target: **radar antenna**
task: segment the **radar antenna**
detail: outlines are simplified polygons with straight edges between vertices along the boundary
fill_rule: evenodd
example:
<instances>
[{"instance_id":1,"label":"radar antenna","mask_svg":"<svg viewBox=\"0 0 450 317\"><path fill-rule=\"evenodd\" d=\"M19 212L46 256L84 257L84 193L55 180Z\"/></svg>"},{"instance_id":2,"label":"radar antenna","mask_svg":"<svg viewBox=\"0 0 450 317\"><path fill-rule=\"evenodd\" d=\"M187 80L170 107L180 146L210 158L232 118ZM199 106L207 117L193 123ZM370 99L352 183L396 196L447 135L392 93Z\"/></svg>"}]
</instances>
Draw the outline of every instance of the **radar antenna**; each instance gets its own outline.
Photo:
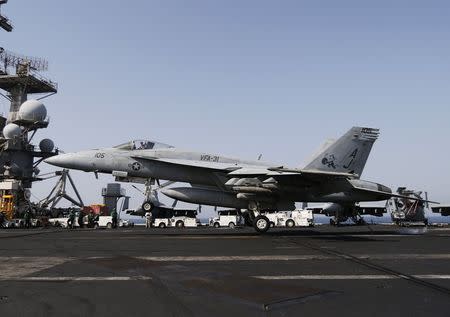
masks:
<instances>
[{"instance_id":1,"label":"radar antenna","mask_svg":"<svg viewBox=\"0 0 450 317\"><path fill-rule=\"evenodd\" d=\"M46 71L48 70L48 61L42 58L26 56L14 53L4 49L5 48L0 48L0 60L2 69L0 71L3 71L4 73L8 73L8 68L15 68L18 75L22 72L28 72L28 70L32 70L37 72Z\"/></svg>"}]
</instances>

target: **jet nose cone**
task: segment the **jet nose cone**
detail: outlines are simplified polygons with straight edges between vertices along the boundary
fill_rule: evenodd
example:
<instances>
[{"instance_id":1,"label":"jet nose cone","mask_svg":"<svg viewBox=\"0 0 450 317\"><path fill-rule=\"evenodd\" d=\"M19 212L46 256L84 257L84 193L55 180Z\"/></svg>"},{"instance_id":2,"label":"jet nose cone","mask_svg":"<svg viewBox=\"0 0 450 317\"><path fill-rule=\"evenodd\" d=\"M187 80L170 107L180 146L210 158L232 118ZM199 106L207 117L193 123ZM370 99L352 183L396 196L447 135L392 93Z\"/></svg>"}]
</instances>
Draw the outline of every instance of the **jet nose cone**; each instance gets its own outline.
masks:
<instances>
[{"instance_id":1,"label":"jet nose cone","mask_svg":"<svg viewBox=\"0 0 450 317\"><path fill-rule=\"evenodd\" d=\"M45 162L52 165L60 167L66 167L70 168L70 166L73 163L72 154L62 154L54 156L53 156L46 159L43 161Z\"/></svg>"}]
</instances>

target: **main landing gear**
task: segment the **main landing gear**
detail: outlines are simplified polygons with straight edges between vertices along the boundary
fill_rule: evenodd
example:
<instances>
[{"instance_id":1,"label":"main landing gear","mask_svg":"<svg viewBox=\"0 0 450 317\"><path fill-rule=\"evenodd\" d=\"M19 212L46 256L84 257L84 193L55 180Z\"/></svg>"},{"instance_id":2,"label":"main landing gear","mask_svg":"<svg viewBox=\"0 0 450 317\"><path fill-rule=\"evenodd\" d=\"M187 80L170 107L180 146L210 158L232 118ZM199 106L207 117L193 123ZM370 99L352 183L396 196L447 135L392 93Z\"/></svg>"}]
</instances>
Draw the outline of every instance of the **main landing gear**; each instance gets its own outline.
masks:
<instances>
[{"instance_id":1,"label":"main landing gear","mask_svg":"<svg viewBox=\"0 0 450 317\"><path fill-rule=\"evenodd\" d=\"M249 202L248 210L250 217L252 221L252 225L257 232L259 233L263 233L267 232L270 228L270 221L265 215L261 215L260 212L259 204L256 202L250 201L252 202Z\"/></svg>"},{"instance_id":2,"label":"main landing gear","mask_svg":"<svg viewBox=\"0 0 450 317\"><path fill-rule=\"evenodd\" d=\"M159 179L148 179L145 184L145 190L144 192L138 189L137 187L133 186L133 187L141 192L145 197L145 199L141 207L144 212L150 212L156 207L160 206L160 204L158 196L158 191L174 183L173 181L168 181L162 184L160 183ZM153 186L156 182L157 185L154 189Z\"/></svg>"},{"instance_id":3,"label":"main landing gear","mask_svg":"<svg viewBox=\"0 0 450 317\"><path fill-rule=\"evenodd\" d=\"M151 212L154 207L153 203L149 200L150 201L145 201L142 205L142 209L146 212Z\"/></svg>"},{"instance_id":4,"label":"main landing gear","mask_svg":"<svg viewBox=\"0 0 450 317\"><path fill-rule=\"evenodd\" d=\"M270 223L269 219L266 216L262 215L258 215L260 216L256 216L253 222L253 226L256 231L260 233L264 233L268 231L270 227Z\"/></svg>"}]
</instances>

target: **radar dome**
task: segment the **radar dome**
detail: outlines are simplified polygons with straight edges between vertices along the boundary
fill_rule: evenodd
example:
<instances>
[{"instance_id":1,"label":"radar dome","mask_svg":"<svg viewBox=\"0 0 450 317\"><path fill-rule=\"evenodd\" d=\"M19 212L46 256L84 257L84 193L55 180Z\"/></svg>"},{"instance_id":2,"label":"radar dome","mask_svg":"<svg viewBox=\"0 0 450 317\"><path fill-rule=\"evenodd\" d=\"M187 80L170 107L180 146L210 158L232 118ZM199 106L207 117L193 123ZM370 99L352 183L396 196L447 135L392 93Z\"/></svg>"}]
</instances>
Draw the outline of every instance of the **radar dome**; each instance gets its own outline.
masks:
<instances>
[{"instance_id":1,"label":"radar dome","mask_svg":"<svg viewBox=\"0 0 450 317\"><path fill-rule=\"evenodd\" d=\"M22 131L21 127L15 124L11 123L8 123L3 129L3 134L6 139L12 139L21 135Z\"/></svg>"},{"instance_id":2,"label":"radar dome","mask_svg":"<svg viewBox=\"0 0 450 317\"><path fill-rule=\"evenodd\" d=\"M39 147L42 152L52 152L54 148L54 142L50 139L44 139L39 143Z\"/></svg>"},{"instance_id":3,"label":"radar dome","mask_svg":"<svg viewBox=\"0 0 450 317\"><path fill-rule=\"evenodd\" d=\"M46 108L43 103L37 100L28 100L23 103L20 107L18 115L21 120L31 121L36 122L40 122L44 121L47 115L47 111Z\"/></svg>"}]
</instances>

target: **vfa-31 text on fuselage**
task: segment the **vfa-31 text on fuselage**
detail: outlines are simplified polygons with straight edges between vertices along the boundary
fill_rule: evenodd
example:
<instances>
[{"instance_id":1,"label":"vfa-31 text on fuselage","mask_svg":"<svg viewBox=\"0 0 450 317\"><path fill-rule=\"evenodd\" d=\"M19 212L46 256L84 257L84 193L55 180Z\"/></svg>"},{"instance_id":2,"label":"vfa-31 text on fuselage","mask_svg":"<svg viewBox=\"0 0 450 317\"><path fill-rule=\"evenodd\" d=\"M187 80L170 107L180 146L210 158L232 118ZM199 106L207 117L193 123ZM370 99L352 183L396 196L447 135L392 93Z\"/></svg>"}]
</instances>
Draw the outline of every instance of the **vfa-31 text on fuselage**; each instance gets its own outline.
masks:
<instances>
[{"instance_id":1,"label":"vfa-31 text on fuselage","mask_svg":"<svg viewBox=\"0 0 450 317\"><path fill-rule=\"evenodd\" d=\"M192 187L165 188L160 192L176 200L197 204L235 208L248 210L256 230L263 233L269 229L269 221L264 215L265 210L295 210L295 202L331 202L349 206L356 202L385 200L393 196L391 189L385 186L359 179L373 145L379 134L379 129L354 127L337 140L329 143L302 169L288 168L275 164L231 158L209 153L182 150L166 144L149 141L131 141L115 147L64 154L46 159L47 163L62 167L98 173L109 173L123 181L140 182L151 179L188 183Z\"/></svg>"}]
</instances>

